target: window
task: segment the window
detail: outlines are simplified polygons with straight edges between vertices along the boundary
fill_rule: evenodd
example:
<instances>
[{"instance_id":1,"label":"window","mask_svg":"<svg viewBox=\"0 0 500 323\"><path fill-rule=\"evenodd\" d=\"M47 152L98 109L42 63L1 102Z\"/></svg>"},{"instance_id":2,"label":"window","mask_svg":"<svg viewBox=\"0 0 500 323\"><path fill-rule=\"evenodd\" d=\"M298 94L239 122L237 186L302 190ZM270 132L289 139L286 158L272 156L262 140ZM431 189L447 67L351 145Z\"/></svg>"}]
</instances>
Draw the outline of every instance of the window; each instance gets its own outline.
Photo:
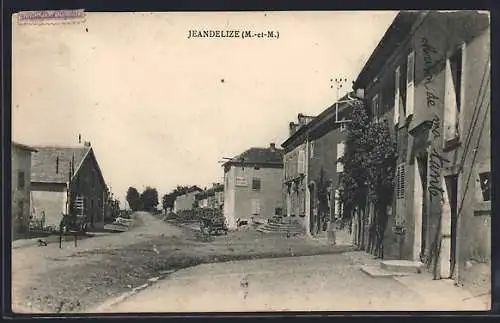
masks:
<instances>
[{"instance_id":1,"label":"window","mask_svg":"<svg viewBox=\"0 0 500 323\"><path fill-rule=\"evenodd\" d=\"M252 199L252 215L256 215L260 214L260 200L258 199Z\"/></svg>"},{"instance_id":2,"label":"window","mask_svg":"<svg viewBox=\"0 0 500 323\"><path fill-rule=\"evenodd\" d=\"M491 172L485 172L479 174L480 186L482 193L483 202L484 201L491 201Z\"/></svg>"},{"instance_id":3,"label":"window","mask_svg":"<svg viewBox=\"0 0 500 323\"><path fill-rule=\"evenodd\" d=\"M406 176L405 168L405 164L403 163L399 165L398 165L396 169L397 174L396 175L396 198L399 199L404 199L405 197L405 174Z\"/></svg>"},{"instance_id":4,"label":"window","mask_svg":"<svg viewBox=\"0 0 500 323\"><path fill-rule=\"evenodd\" d=\"M297 168L298 166L298 173L301 174L305 174L305 151L303 150L299 150L298 159Z\"/></svg>"},{"instance_id":5,"label":"window","mask_svg":"<svg viewBox=\"0 0 500 323\"><path fill-rule=\"evenodd\" d=\"M344 156L345 145L346 144L342 142L337 144L337 172L339 173L343 172L343 166L342 162L338 161L338 160Z\"/></svg>"},{"instance_id":6,"label":"window","mask_svg":"<svg viewBox=\"0 0 500 323\"><path fill-rule=\"evenodd\" d=\"M314 158L314 150L315 146L314 148L315 144L314 141L311 141L310 144L310 158Z\"/></svg>"},{"instance_id":7,"label":"window","mask_svg":"<svg viewBox=\"0 0 500 323\"><path fill-rule=\"evenodd\" d=\"M380 110L379 112L380 106L379 96L377 93L372 99L372 108L373 118L376 123L378 121Z\"/></svg>"},{"instance_id":8,"label":"window","mask_svg":"<svg viewBox=\"0 0 500 323\"><path fill-rule=\"evenodd\" d=\"M261 179L259 178L255 178L255 176L252 180L252 190L260 191L261 187Z\"/></svg>"},{"instance_id":9,"label":"window","mask_svg":"<svg viewBox=\"0 0 500 323\"><path fill-rule=\"evenodd\" d=\"M282 216L282 209L281 207L277 207L276 209L275 207L275 215L278 216Z\"/></svg>"},{"instance_id":10,"label":"window","mask_svg":"<svg viewBox=\"0 0 500 323\"><path fill-rule=\"evenodd\" d=\"M400 90L399 86L400 82L400 67L398 66L395 71L395 80L394 107L394 125L396 125L399 123L400 103Z\"/></svg>"},{"instance_id":11,"label":"window","mask_svg":"<svg viewBox=\"0 0 500 323\"><path fill-rule=\"evenodd\" d=\"M458 138L460 133L459 124L460 116L462 81L463 48L459 48L446 62L445 90L444 132L445 140L449 141Z\"/></svg>"},{"instance_id":12,"label":"window","mask_svg":"<svg viewBox=\"0 0 500 323\"><path fill-rule=\"evenodd\" d=\"M407 62L407 66L406 99L406 118L414 113L414 80L415 58L415 52L413 51L408 55Z\"/></svg>"},{"instance_id":13,"label":"window","mask_svg":"<svg viewBox=\"0 0 500 323\"><path fill-rule=\"evenodd\" d=\"M18 174L18 189L24 189L25 187L25 173L23 171L19 171Z\"/></svg>"}]
</instances>

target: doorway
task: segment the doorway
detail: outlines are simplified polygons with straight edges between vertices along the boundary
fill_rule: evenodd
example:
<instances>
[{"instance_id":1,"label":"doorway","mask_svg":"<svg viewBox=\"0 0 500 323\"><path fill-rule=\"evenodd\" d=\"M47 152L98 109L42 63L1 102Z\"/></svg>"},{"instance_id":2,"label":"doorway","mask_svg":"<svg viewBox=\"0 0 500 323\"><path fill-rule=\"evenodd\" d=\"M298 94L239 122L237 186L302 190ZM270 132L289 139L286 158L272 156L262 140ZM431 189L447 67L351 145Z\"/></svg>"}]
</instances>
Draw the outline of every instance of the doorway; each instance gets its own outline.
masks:
<instances>
[{"instance_id":1,"label":"doorway","mask_svg":"<svg viewBox=\"0 0 500 323\"><path fill-rule=\"evenodd\" d=\"M450 246L450 278L454 277L456 262L457 233L458 206L458 200L457 196L458 192L458 175L453 175L447 176L445 178L446 187L449 199L451 215Z\"/></svg>"},{"instance_id":2,"label":"doorway","mask_svg":"<svg viewBox=\"0 0 500 323\"><path fill-rule=\"evenodd\" d=\"M309 188L309 208L310 228L310 233L311 235L315 235L317 234L318 224L317 216L315 210L316 212L316 207L315 203L316 197L316 192L315 183L310 183Z\"/></svg>"},{"instance_id":3,"label":"doorway","mask_svg":"<svg viewBox=\"0 0 500 323\"><path fill-rule=\"evenodd\" d=\"M428 219L427 200L428 196L427 183L428 163L428 159L427 152L424 152L418 156L417 159L418 172L420 176L420 181L422 186L421 219L421 224L420 237L421 241L420 250L420 261L424 260L427 244L427 233Z\"/></svg>"}]
</instances>

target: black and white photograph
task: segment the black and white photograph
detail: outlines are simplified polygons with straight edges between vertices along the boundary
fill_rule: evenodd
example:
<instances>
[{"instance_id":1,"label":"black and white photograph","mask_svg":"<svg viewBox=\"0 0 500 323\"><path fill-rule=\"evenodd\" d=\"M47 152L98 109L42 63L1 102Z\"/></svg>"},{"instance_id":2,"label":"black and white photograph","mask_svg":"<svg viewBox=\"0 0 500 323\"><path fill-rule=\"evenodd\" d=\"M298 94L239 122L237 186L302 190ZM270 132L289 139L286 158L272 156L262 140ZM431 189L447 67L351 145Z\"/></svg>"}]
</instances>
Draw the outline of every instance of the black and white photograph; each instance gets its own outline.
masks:
<instances>
[{"instance_id":1,"label":"black and white photograph","mask_svg":"<svg viewBox=\"0 0 500 323\"><path fill-rule=\"evenodd\" d=\"M19 11L12 16L12 101L11 164L12 312L29 314L180 313L391 311L486 311L491 309L491 243L490 12L480 10L352 11L89 12L84 10Z\"/></svg>"}]
</instances>

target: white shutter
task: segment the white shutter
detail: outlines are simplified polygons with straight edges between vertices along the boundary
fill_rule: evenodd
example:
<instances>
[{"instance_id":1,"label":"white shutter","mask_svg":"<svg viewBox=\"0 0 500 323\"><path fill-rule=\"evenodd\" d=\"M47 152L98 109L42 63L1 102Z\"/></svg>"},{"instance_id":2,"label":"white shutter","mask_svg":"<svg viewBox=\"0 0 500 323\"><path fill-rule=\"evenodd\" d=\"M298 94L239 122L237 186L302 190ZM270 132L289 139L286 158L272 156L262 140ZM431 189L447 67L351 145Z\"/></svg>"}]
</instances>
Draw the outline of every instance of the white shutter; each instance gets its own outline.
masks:
<instances>
[{"instance_id":1,"label":"white shutter","mask_svg":"<svg viewBox=\"0 0 500 323\"><path fill-rule=\"evenodd\" d=\"M395 71L395 89L394 108L394 125L396 125L399 123L400 101L400 90L399 86L400 82L400 66L398 66Z\"/></svg>"},{"instance_id":2,"label":"white shutter","mask_svg":"<svg viewBox=\"0 0 500 323\"><path fill-rule=\"evenodd\" d=\"M415 60L415 52L413 51L408 55L407 64L407 79L406 102L406 117L413 115L414 111L414 82Z\"/></svg>"},{"instance_id":3,"label":"white shutter","mask_svg":"<svg viewBox=\"0 0 500 323\"><path fill-rule=\"evenodd\" d=\"M305 151L301 149L300 151L299 149L298 160L297 166L298 168L298 173L301 174L305 174Z\"/></svg>"},{"instance_id":4,"label":"white shutter","mask_svg":"<svg viewBox=\"0 0 500 323\"><path fill-rule=\"evenodd\" d=\"M342 157L344 156L345 147L345 143L342 142L337 144L337 160ZM343 169L343 165L341 162L337 161L337 172L339 172L339 173L344 171Z\"/></svg>"},{"instance_id":5,"label":"white shutter","mask_svg":"<svg viewBox=\"0 0 500 323\"><path fill-rule=\"evenodd\" d=\"M456 116L455 112L457 108L456 101L456 95L451 68L450 60L448 58L446 61L445 76L445 87L444 122L444 135L446 140L455 138L454 128L456 121Z\"/></svg>"}]
</instances>

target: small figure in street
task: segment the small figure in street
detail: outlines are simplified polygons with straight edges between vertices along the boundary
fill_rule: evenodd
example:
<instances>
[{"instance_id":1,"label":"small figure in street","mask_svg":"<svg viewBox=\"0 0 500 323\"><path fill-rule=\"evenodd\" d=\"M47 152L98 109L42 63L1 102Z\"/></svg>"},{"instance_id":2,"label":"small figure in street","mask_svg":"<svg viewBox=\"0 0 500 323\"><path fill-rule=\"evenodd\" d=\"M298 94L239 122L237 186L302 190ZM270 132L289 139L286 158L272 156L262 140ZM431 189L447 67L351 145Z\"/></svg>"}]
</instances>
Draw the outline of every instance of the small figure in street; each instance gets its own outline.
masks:
<instances>
[{"instance_id":1,"label":"small figure in street","mask_svg":"<svg viewBox=\"0 0 500 323\"><path fill-rule=\"evenodd\" d=\"M249 287L248 279L247 275L245 275L240 282L240 287L243 288L244 292L243 295L243 299L246 299L248 295L248 285Z\"/></svg>"}]
</instances>

